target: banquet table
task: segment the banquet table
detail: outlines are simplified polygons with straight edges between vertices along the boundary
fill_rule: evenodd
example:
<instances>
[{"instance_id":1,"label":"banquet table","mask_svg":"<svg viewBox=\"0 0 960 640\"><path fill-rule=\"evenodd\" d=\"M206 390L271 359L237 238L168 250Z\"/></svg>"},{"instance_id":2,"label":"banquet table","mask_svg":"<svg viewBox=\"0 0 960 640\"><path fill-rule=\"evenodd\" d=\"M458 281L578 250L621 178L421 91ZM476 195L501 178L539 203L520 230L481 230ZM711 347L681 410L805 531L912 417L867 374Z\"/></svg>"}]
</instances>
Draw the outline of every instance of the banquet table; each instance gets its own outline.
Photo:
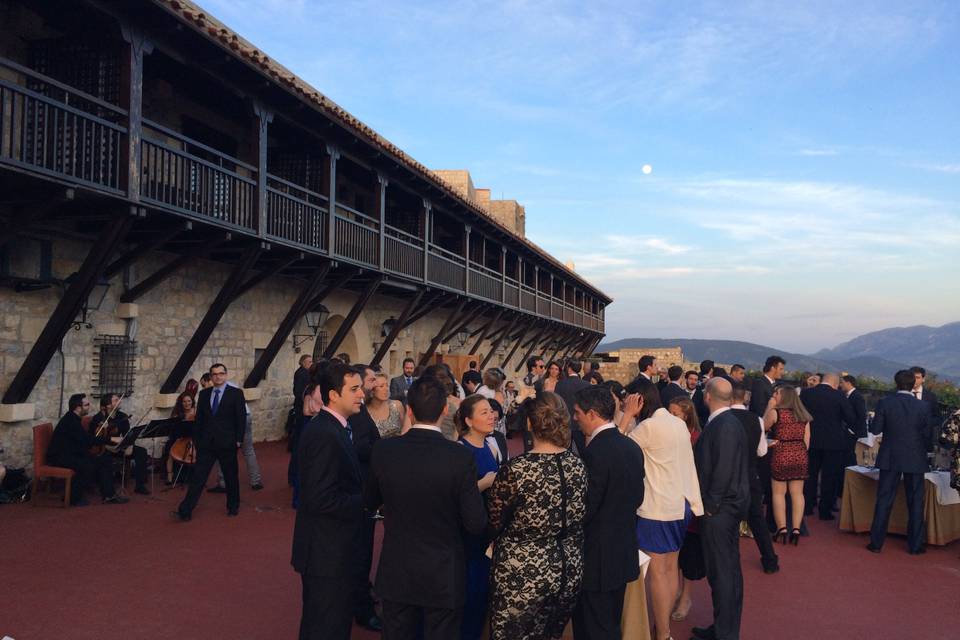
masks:
<instances>
[{"instance_id":1,"label":"banquet table","mask_svg":"<svg viewBox=\"0 0 960 640\"><path fill-rule=\"evenodd\" d=\"M925 473L923 508L924 520L926 527L926 543L934 545L945 545L960 538L960 494L949 485L949 472L939 471ZM879 470L858 465L849 467L845 470L844 487L840 515L840 531L869 532L875 509ZM905 535L907 528L907 513L904 489L900 483L888 526L888 533Z\"/></svg>"},{"instance_id":2,"label":"banquet table","mask_svg":"<svg viewBox=\"0 0 960 640\"><path fill-rule=\"evenodd\" d=\"M627 584L624 597L624 606L621 621L621 640L650 640L650 627L648 615L645 587L645 577L650 558L642 552L638 552L641 569L641 576L636 580ZM573 638L572 623L567 626L563 635L564 639Z\"/></svg>"}]
</instances>

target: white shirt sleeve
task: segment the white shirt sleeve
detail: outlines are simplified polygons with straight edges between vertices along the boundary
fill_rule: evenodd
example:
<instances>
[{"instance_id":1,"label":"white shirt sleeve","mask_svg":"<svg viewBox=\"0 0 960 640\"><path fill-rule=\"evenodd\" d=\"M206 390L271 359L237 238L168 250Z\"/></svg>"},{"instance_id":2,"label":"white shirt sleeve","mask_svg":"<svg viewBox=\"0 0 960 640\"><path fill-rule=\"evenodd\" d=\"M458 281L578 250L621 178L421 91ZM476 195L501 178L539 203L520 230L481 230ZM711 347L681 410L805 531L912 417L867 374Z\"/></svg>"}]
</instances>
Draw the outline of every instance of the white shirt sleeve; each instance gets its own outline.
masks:
<instances>
[{"instance_id":1,"label":"white shirt sleeve","mask_svg":"<svg viewBox=\"0 0 960 640\"><path fill-rule=\"evenodd\" d=\"M759 426L761 434L757 450L757 456L762 457L766 455L768 451L768 446L767 441L766 434L763 428L763 422L762 417L759 421Z\"/></svg>"}]
</instances>

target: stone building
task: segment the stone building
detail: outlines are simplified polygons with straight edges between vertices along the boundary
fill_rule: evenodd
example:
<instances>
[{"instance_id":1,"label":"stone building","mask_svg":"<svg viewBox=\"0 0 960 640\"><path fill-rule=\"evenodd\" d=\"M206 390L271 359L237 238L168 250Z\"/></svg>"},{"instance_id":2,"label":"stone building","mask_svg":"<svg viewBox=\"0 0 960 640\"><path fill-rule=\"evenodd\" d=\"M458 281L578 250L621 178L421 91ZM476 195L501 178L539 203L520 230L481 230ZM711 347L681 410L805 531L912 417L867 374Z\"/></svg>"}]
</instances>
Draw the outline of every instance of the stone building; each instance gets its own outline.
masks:
<instances>
[{"instance_id":1,"label":"stone building","mask_svg":"<svg viewBox=\"0 0 960 640\"><path fill-rule=\"evenodd\" d=\"M604 310L612 299L524 237L524 208L512 200L490 201L488 189L475 189L468 172L431 172L191 2L183 0L133 0L123 3L9 0L0 4L0 287L1 460L17 466L31 463L33 425L58 420L70 394L126 392L125 410L137 419L166 417L185 382L222 361L253 409L256 440L280 438L292 397L292 378L300 353L331 356L345 351L354 362L376 362L394 374L406 356L425 364L445 360L458 371L471 359L515 373L527 355L589 354L604 334Z\"/></svg>"}]
</instances>

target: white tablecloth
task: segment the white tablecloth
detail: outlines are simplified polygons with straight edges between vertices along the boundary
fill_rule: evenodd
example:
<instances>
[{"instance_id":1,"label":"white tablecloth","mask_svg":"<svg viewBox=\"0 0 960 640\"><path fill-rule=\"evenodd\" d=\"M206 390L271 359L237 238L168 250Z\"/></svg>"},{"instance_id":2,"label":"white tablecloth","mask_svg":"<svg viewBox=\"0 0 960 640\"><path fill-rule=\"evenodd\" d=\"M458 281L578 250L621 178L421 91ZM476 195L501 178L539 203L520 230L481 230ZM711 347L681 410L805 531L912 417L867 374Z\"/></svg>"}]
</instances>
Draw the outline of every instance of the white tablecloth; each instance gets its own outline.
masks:
<instances>
[{"instance_id":1,"label":"white tablecloth","mask_svg":"<svg viewBox=\"0 0 960 640\"><path fill-rule=\"evenodd\" d=\"M868 447L872 448L878 444L882 439L882 435L875 435L869 432L866 437L860 438L859 437L858 442L863 444Z\"/></svg>"},{"instance_id":2,"label":"white tablecloth","mask_svg":"<svg viewBox=\"0 0 960 640\"><path fill-rule=\"evenodd\" d=\"M950 473L946 471L940 471L936 472L928 472L924 474L925 480L934 484L937 490L937 502L941 505L951 505L960 504L960 494L950 486ZM848 469L860 474L870 477L875 480L879 480L880 469L865 467L857 465L848 467Z\"/></svg>"}]
</instances>

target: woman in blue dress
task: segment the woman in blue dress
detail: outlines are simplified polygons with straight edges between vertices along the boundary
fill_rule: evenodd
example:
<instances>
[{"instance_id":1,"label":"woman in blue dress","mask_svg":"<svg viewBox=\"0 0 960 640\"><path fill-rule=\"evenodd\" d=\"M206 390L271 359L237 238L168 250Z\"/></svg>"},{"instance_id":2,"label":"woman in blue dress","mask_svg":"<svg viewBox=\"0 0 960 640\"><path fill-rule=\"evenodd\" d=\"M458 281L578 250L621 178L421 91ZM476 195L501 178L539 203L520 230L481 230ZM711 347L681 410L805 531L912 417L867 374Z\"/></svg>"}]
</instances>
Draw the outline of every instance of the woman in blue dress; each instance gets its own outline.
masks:
<instances>
[{"instance_id":1,"label":"woman in blue dress","mask_svg":"<svg viewBox=\"0 0 960 640\"><path fill-rule=\"evenodd\" d=\"M501 461L505 456L492 436L495 428L497 416L486 397L474 394L462 401L454 419L460 435L459 442L473 453L477 470L478 488L485 498L487 491L492 485ZM490 560L486 555L488 540L482 536L466 536L465 541L467 568L466 596L461 629L461 640L479 640L486 618L489 589Z\"/></svg>"}]
</instances>

